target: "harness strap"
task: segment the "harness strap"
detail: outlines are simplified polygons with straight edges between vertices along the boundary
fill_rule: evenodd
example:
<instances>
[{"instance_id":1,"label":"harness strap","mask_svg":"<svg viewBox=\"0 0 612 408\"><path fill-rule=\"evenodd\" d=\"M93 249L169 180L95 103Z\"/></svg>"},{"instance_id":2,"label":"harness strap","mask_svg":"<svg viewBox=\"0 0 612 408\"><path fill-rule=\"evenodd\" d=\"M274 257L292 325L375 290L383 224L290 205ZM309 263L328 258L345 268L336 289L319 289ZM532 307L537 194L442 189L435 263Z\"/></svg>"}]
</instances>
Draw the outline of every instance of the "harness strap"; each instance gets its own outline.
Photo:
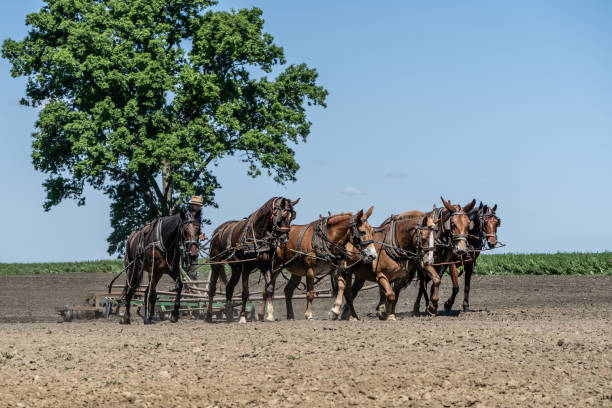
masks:
<instances>
[{"instance_id":1,"label":"harness strap","mask_svg":"<svg viewBox=\"0 0 612 408\"><path fill-rule=\"evenodd\" d=\"M235 222L230 229L230 231L226 241L226 250L228 250L232 248L232 240L233 234L235 229L239 223L240 222ZM228 227L224 228L224 233L225 231L225 229Z\"/></svg>"},{"instance_id":2,"label":"harness strap","mask_svg":"<svg viewBox=\"0 0 612 408\"><path fill-rule=\"evenodd\" d=\"M312 224L307 224L309 225L305 225L301 230L298 237L297 246L297 251L300 252L302 251L302 241L306 231L310 226Z\"/></svg>"}]
</instances>

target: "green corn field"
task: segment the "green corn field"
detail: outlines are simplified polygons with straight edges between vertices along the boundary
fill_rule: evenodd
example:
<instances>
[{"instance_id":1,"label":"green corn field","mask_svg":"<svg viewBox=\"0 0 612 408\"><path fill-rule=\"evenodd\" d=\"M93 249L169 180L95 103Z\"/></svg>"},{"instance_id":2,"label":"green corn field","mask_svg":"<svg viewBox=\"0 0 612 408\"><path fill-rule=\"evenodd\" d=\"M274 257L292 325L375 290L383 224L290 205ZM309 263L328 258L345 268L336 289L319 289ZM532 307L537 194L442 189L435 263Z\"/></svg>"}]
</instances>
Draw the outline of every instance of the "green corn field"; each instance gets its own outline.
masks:
<instances>
[{"instance_id":1,"label":"green corn field","mask_svg":"<svg viewBox=\"0 0 612 408\"><path fill-rule=\"evenodd\" d=\"M483 255L478 258L475 273L485 275L524 274L545 275L612 275L612 252L603 252L599 253L565 253L543 254L513 254ZM100 272L117 273L123 269L123 260L98 260L96 261L43 263L0 263L0 276L11 275L29 275ZM206 272L209 267L203 266L201 270Z\"/></svg>"}]
</instances>

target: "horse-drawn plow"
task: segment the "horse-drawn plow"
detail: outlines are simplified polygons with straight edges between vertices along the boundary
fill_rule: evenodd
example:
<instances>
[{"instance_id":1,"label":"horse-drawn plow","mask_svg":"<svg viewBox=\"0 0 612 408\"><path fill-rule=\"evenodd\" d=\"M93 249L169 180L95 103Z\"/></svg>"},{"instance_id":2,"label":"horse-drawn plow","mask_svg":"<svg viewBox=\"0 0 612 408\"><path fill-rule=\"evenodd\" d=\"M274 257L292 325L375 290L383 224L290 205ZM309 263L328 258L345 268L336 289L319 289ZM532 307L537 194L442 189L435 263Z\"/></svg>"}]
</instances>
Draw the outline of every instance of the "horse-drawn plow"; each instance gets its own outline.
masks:
<instances>
[{"instance_id":1,"label":"horse-drawn plow","mask_svg":"<svg viewBox=\"0 0 612 408\"><path fill-rule=\"evenodd\" d=\"M125 311L123 284L112 284L108 290L89 292L85 297L84 305L66 305L55 309L66 323L78 319L110 318L114 315L122 316ZM206 273L206 279L193 280L182 270L182 277L184 286L179 308L180 316L195 319L204 319L209 300L208 295L208 288L210 281L210 272ZM214 321L226 321L238 318L241 304L241 292L232 297L232 316L227 317L225 291L217 291L212 307ZM154 318L160 322L169 319L174 306L174 301L176 293L171 290L157 291L157 300ZM131 302L131 312L143 316L144 298L147 285L139 285ZM247 303L247 321L257 321L256 302L263 301L262 291L250 291L249 301ZM320 289L315 291L315 298L332 298L332 289ZM306 293L300 293L293 296L294 299L306 299ZM275 295L273 300L285 300L283 295Z\"/></svg>"}]
</instances>

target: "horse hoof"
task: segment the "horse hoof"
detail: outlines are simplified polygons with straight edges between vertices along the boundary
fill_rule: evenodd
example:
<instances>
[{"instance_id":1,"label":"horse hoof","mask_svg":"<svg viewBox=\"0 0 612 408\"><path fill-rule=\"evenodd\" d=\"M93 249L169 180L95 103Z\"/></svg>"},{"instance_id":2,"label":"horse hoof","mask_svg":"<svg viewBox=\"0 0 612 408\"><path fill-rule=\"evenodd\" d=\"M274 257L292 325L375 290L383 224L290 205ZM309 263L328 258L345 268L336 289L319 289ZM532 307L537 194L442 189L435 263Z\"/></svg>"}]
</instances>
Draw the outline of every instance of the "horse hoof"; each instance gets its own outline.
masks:
<instances>
[{"instance_id":1,"label":"horse hoof","mask_svg":"<svg viewBox=\"0 0 612 408\"><path fill-rule=\"evenodd\" d=\"M244 316L240 316L239 323L240 324L246 324L247 322L246 317Z\"/></svg>"},{"instance_id":2,"label":"horse hoof","mask_svg":"<svg viewBox=\"0 0 612 408\"><path fill-rule=\"evenodd\" d=\"M170 318L170 321L173 323L177 323L179 319L179 316L177 315L172 314Z\"/></svg>"},{"instance_id":3,"label":"horse hoof","mask_svg":"<svg viewBox=\"0 0 612 408\"><path fill-rule=\"evenodd\" d=\"M380 305L377 310L377 317L381 320L387 320L386 307L383 303L383 305Z\"/></svg>"},{"instance_id":4,"label":"horse hoof","mask_svg":"<svg viewBox=\"0 0 612 408\"><path fill-rule=\"evenodd\" d=\"M154 321L150 319L146 319L142 322L146 325L150 325L154 324Z\"/></svg>"},{"instance_id":5,"label":"horse hoof","mask_svg":"<svg viewBox=\"0 0 612 408\"><path fill-rule=\"evenodd\" d=\"M437 314L437 309L432 307L428 307L426 311L428 316L436 316Z\"/></svg>"},{"instance_id":6,"label":"horse hoof","mask_svg":"<svg viewBox=\"0 0 612 408\"><path fill-rule=\"evenodd\" d=\"M130 325L131 323L130 319L121 319L120 322L120 324L125 325Z\"/></svg>"},{"instance_id":7,"label":"horse hoof","mask_svg":"<svg viewBox=\"0 0 612 408\"><path fill-rule=\"evenodd\" d=\"M305 315L305 319L308 320L312 320L314 319L312 314L310 315Z\"/></svg>"},{"instance_id":8,"label":"horse hoof","mask_svg":"<svg viewBox=\"0 0 612 408\"><path fill-rule=\"evenodd\" d=\"M351 321L358 321L358 320L357 318L353 316L349 316L348 320Z\"/></svg>"},{"instance_id":9,"label":"horse hoof","mask_svg":"<svg viewBox=\"0 0 612 408\"><path fill-rule=\"evenodd\" d=\"M331 309L328 313L328 318L331 320L338 320L339 314L334 311L334 309Z\"/></svg>"},{"instance_id":10,"label":"horse hoof","mask_svg":"<svg viewBox=\"0 0 612 408\"><path fill-rule=\"evenodd\" d=\"M397 320L394 314L390 314L388 315L386 320L389 321L397 321Z\"/></svg>"},{"instance_id":11,"label":"horse hoof","mask_svg":"<svg viewBox=\"0 0 612 408\"><path fill-rule=\"evenodd\" d=\"M265 317L265 321L270 322L274 322L275 320L274 316L272 315L268 315Z\"/></svg>"},{"instance_id":12,"label":"horse hoof","mask_svg":"<svg viewBox=\"0 0 612 408\"><path fill-rule=\"evenodd\" d=\"M452 305L449 304L447 300L444 304L444 309L446 312L450 312L452 308Z\"/></svg>"}]
</instances>

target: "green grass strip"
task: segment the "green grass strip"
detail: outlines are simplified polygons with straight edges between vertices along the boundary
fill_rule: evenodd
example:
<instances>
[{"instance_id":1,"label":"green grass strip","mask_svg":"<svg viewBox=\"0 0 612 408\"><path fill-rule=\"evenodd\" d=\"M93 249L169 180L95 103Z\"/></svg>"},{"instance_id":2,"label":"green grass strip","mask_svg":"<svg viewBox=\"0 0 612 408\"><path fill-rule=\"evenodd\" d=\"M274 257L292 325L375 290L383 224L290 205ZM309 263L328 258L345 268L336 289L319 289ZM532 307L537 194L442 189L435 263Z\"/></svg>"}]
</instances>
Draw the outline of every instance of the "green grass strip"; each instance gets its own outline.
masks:
<instances>
[{"instance_id":1,"label":"green grass strip","mask_svg":"<svg viewBox=\"0 0 612 408\"><path fill-rule=\"evenodd\" d=\"M602 252L600 253L565 253L543 254L501 254L483 255L478 258L475 273L485 275L505 275L509 274L520 275L526 274L535 275L612 275L612 252Z\"/></svg>"},{"instance_id":2,"label":"green grass strip","mask_svg":"<svg viewBox=\"0 0 612 408\"><path fill-rule=\"evenodd\" d=\"M483 255L478 258L475 273L485 275L529 274L534 275L612 275L612 252L603 252L599 253L566 253L544 254L505 254ZM100 260L96 261L44 263L0 263L0 276L13 275L30 275L102 272L113 273L120 272L123 268L123 260ZM209 272L209 266L200 266L200 275ZM229 273L229 268L225 268Z\"/></svg>"}]
</instances>

